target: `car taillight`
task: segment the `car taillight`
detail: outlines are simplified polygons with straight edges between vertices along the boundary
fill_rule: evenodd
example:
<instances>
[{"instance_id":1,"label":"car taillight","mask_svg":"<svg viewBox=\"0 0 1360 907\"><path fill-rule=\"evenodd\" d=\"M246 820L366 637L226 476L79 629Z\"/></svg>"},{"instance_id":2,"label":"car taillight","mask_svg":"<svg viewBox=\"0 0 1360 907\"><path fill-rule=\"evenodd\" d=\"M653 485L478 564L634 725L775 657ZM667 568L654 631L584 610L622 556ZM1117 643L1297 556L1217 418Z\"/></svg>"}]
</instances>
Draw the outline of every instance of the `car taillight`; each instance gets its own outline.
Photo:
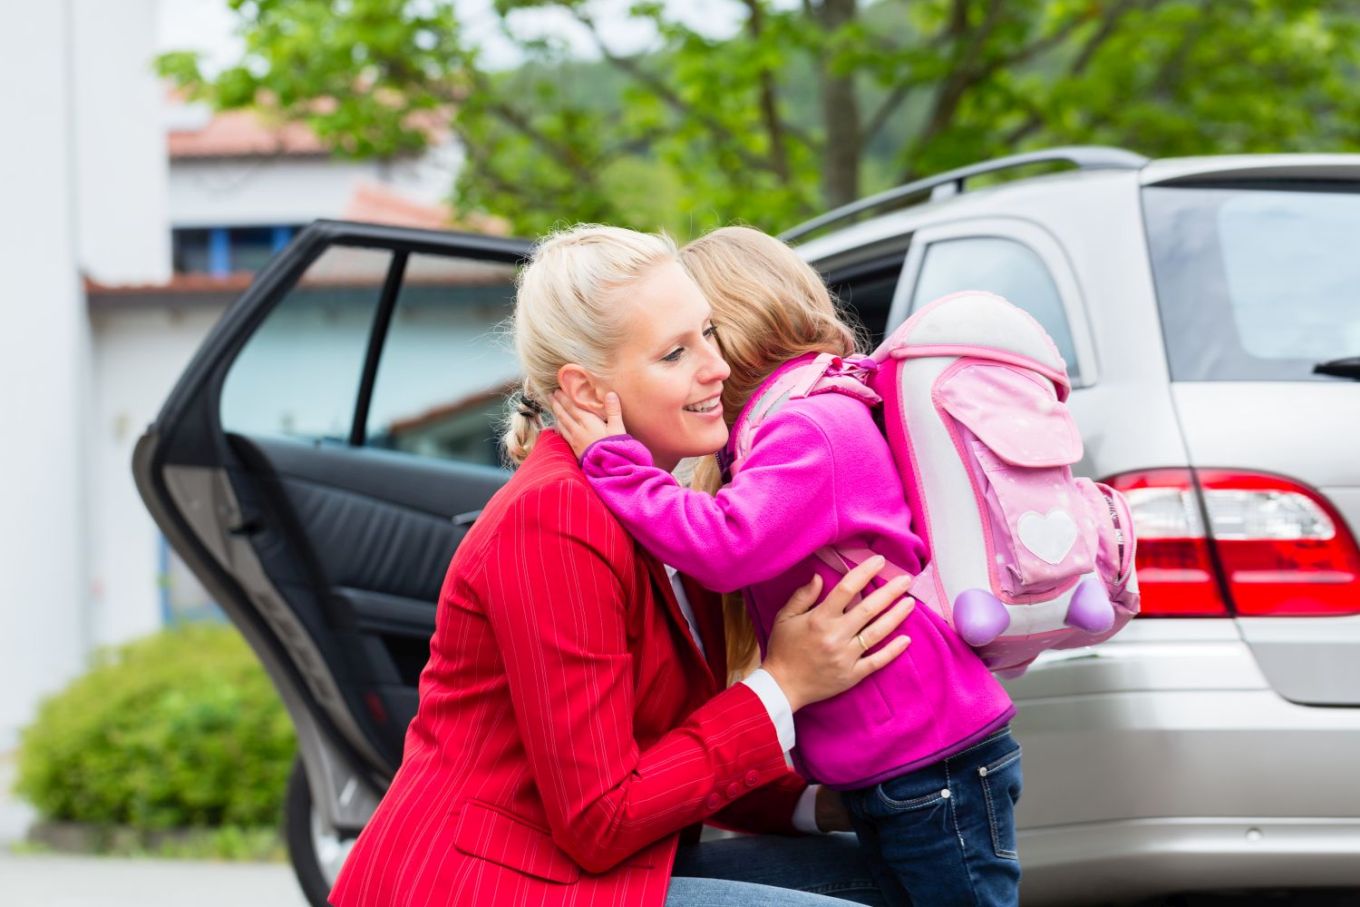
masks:
<instances>
[{"instance_id":1,"label":"car taillight","mask_svg":"<svg viewBox=\"0 0 1360 907\"><path fill-rule=\"evenodd\" d=\"M1188 469L1159 469L1124 474L1110 478L1106 482L1126 496L1133 517L1136 542L1136 566L1141 597L1141 613L1145 616L1171 616L1200 617L1227 616L1229 612L1211 554L1193 476Z\"/></svg>"},{"instance_id":2,"label":"car taillight","mask_svg":"<svg viewBox=\"0 0 1360 907\"><path fill-rule=\"evenodd\" d=\"M1108 482L1128 497L1138 544L1136 561L1144 616L1225 616L1231 612L1246 616L1316 616L1360 613L1360 550L1344 521L1327 500L1312 489L1280 476L1227 469L1163 469L1121 474Z\"/></svg>"}]
</instances>

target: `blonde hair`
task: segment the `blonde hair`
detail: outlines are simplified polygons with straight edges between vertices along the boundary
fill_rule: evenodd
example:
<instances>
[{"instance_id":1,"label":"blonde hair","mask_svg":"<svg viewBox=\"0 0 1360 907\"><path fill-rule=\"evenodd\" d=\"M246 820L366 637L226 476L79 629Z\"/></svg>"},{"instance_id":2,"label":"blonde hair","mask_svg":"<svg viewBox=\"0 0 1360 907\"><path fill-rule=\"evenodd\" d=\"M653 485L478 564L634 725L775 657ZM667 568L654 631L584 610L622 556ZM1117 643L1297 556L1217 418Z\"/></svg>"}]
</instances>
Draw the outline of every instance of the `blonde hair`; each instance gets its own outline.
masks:
<instances>
[{"instance_id":1,"label":"blonde hair","mask_svg":"<svg viewBox=\"0 0 1360 907\"><path fill-rule=\"evenodd\" d=\"M723 414L730 427L761 383L781 364L809 352L849 355L861 347L860 335L842 316L819 274L782 241L752 228L726 226L687 244L679 253L680 262L697 283L712 307L718 342L732 371L722 390ZM723 604L730 681L738 679L754 667L758 656L755 634L741 596L726 595ZM692 487L714 493L723 484L716 463L711 457L697 465Z\"/></svg>"},{"instance_id":2,"label":"blonde hair","mask_svg":"<svg viewBox=\"0 0 1360 907\"><path fill-rule=\"evenodd\" d=\"M597 374L607 374L607 358L622 338L619 296L656 266L677 259L678 251L670 237L607 226L580 224L547 236L536 246L527 265L519 272L515 308L511 323L514 345L524 376L522 387L510 398L503 444L511 464L518 465L529 455L540 433L561 366L574 362Z\"/></svg>"}]
</instances>

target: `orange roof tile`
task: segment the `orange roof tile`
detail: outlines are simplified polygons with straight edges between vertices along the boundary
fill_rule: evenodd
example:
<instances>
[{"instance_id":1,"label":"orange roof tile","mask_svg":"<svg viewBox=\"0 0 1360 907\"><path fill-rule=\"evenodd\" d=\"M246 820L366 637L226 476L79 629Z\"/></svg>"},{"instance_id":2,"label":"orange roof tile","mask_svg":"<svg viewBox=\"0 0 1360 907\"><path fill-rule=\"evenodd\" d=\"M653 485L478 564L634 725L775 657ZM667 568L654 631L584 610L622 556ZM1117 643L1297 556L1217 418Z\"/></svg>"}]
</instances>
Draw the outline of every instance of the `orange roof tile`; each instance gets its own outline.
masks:
<instances>
[{"instance_id":1,"label":"orange roof tile","mask_svg":"<svg viewBox=\"0 0 1360 907\"><path fill-rule=\"evenodd\" d=\"M327 149L308 127L301 123L269 123L254 111L229 111L216 114L199 129L173 129L168 132L168 148L171 159L274 156L281 155L315 156L327 154Z\"/></svg>"}]
</instances>

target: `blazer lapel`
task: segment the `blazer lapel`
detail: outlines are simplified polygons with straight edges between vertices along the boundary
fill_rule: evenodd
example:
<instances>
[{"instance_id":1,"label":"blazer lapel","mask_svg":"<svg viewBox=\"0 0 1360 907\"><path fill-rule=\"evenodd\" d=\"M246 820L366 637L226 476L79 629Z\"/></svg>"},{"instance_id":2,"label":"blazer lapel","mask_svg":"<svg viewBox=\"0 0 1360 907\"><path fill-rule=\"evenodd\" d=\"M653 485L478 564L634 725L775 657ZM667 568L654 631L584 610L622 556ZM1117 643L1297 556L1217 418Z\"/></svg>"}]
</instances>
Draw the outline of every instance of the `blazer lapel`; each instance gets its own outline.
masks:
<instances>
[{"instance_id":1,"label":"blazer lapel","mask_svg":"<svg viewBox=\"0 0 1360 907\"><path fill-rule=\"evenodd\" d=\"M680 578L692 608L699 633L703 640L707 663L719 690L727 687L727 658L722 596L703 587L687 575L681 574Z\"/></svg>"},{"instance_id":2,"label":"blazer lapel","mask_svg":"<svg viewBox=\"0 0 1360 907\"><path fill-rule=\"evenodd\" d=\"M714 681L714 688L709 694L715 693L725 686L725 679L713 674L711 664L695 642L688 623L681 611L668 575L663 564L655 556L639 551L647 565L648 571L666 613L685 639L688 650L697 666L702 666L704 674ZM699 622L699 628L706 650L711 652L715 647L710 644L711 634L705 632L703 624ZM696 623L700 620L695 598L690 597L690 602L695 611ZM687 578L682 575L682 583L688 596L692 595L690 586L685 583ZM722 642L720 633L717 641Z\"/></svg>"}]
</instances>

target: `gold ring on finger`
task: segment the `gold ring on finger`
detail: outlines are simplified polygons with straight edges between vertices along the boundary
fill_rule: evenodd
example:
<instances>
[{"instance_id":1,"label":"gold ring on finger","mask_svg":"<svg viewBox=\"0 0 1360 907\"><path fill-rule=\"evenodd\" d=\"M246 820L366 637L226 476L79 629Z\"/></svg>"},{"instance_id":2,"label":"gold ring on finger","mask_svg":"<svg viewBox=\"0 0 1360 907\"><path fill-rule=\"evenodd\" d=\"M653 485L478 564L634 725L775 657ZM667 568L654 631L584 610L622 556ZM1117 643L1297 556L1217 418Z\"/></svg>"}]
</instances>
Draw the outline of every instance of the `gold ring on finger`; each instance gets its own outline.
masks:
<instances>
[{"instance_id":1,"label":"gold ring on finger","mask_svg":"<svg viewBox=\"0 0 1360 907\"><path fill-rule=\"evenodd\" d=\"M867 652L869 646L865 642L860 632L855 635L856 642L857 641L861 647L862 651Z\"/></svg>"}]
</instances>

